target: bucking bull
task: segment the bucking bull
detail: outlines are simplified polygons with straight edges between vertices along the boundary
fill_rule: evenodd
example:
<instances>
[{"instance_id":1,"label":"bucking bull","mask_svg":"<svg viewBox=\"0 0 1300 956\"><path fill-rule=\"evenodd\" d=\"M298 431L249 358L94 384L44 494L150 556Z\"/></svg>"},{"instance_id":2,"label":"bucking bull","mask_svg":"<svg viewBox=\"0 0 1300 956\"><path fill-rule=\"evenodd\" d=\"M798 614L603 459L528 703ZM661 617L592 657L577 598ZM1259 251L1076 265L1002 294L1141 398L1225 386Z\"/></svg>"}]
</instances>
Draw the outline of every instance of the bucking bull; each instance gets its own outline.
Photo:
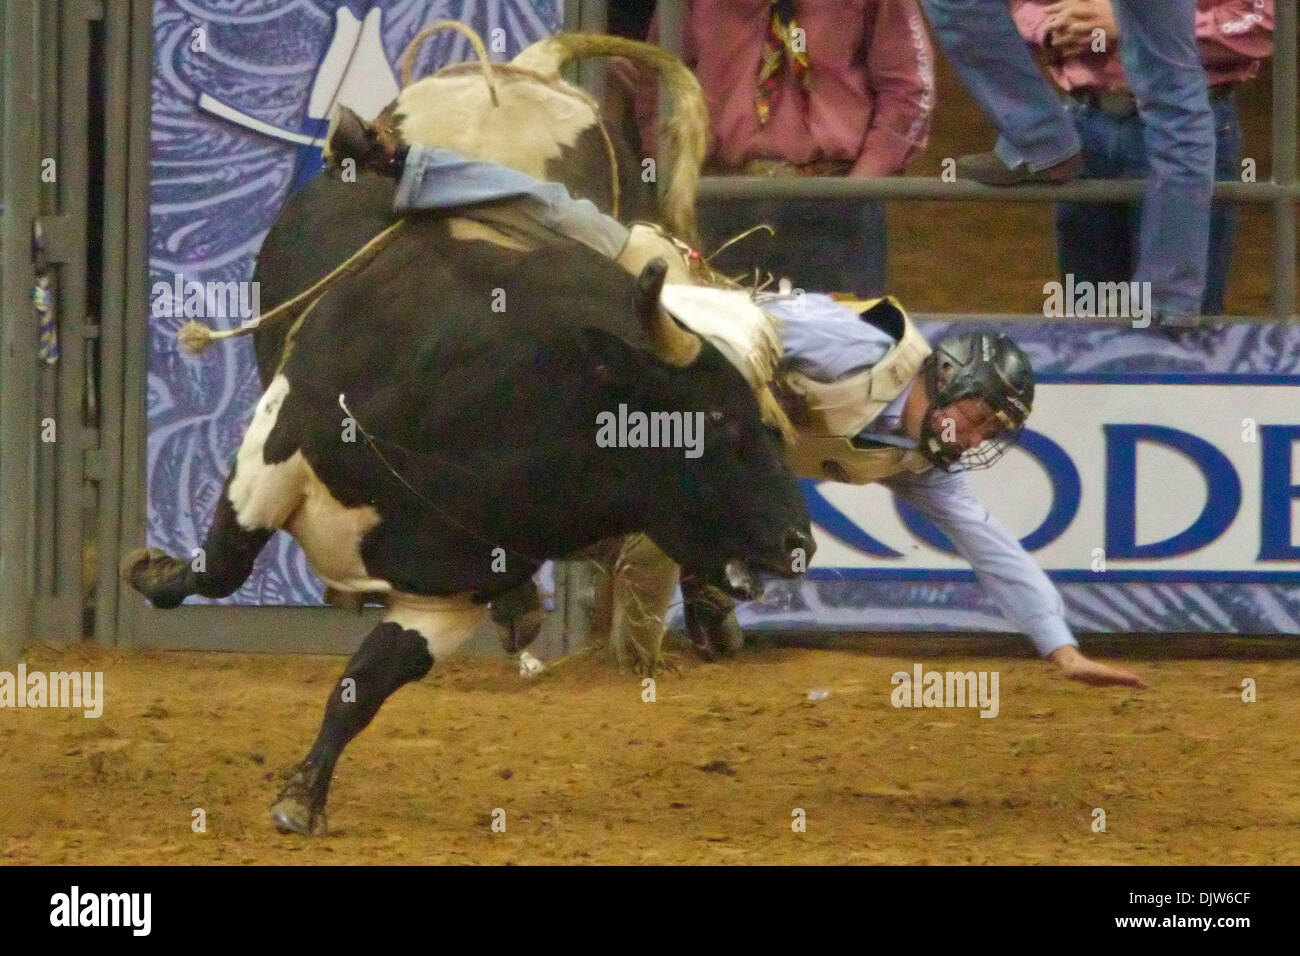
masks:
<instances>
[{"instance_id":1,"label":"bucking bull","mask_svg":"<svg viewBox=\"0 0 1300 956\"><path fill-rule=\"evenodd\" d=\"M385 245L277 323L258 328L254 344L264 391L239 449L204 543L204 569L156 550L134 552L123 560L123 578L160 608L175 607L189 596L223 597L238 589L275 531L292 534L333 596L358 603L379 597L387 608L331 692L318 738L272 805L272 820L280 830L307 834L323 830L328 787L341 751L371 720L385 699L460 645L477 626L488 602L526 584L545 559L565 557L603 540L641 530L692 575L741 599L757 596L756 571L792 576L791 554L813 550L806 511L783 450L779 408L762 382L746 376L711 341L676 324L660 303L666 276L690 282L689 261L660 230L640 226L618 264L562 236L540 235L505 202L480 211L410 217ZM664 204L664 220L688 238L705 128L698 86L682 65L654 47L603 37L560 35L528 48L488 86L472 66L408 85L382 117L407 141L443 146L561 183L609 211L648 215L652 203L632 154L605 134L590 98L559 80L559 66L575 56L621 54L658 68L678 98L677 136L668 148L675 177ZM286 303L338 267L394 222L393 183L380 177L321 175L287 203L263 244L256 273L264 303ZM702 455L671 449L597 447L597 416L625 407L630 411L704 413Z\"/></svg>"}]
</instances>

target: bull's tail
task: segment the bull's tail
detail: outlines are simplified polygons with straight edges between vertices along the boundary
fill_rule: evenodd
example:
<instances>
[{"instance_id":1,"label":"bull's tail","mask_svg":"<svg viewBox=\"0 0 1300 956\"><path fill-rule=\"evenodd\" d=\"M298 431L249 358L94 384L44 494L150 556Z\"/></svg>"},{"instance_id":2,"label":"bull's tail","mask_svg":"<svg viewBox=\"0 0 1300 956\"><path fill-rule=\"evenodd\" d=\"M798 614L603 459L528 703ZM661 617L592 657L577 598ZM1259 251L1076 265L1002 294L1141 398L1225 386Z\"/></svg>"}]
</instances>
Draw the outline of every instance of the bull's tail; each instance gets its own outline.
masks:
<instances>
[{"instance_id":1,"label":"bull's tail","mask_svg":"<svg viewBox=\"0 0 1300 956\"><path fill-rule=\"evenodd\" d=\"M707 109L699 82L683 63L659 47L630 39L595 34L559 33L536 42L516 56L511 64L557 77L561 67L572 60L598 56L620 56L649 66L663 79L673 103L673 122L661 124L669 167L668 186L663 197L662 220L671 231L691 244L696 244L695 203L701 168L706 153L709 123Z\"/></svg>"}]
</instances>

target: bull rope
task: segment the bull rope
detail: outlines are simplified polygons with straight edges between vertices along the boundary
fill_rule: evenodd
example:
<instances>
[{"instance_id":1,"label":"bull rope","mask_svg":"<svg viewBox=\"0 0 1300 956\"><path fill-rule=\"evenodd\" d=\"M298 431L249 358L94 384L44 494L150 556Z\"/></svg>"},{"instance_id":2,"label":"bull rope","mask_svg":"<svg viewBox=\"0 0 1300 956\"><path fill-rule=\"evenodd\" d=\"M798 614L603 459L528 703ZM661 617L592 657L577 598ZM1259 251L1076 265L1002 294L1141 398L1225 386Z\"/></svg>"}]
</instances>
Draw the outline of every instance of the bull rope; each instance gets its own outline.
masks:
<instances>
[{"instance_id":1,"label":"bull rope","mask_svg":"<svg viewBox=\"0 0 1300 956\"><path fill-rule=\"evenodd\" d=\"M517 549L508 549L462 522L417 490L399 471L378 447L378 439L365 427L347 405L345 392L338 395L338 405L361 433L370 448L391 475L412 495L458 529L485 544L498 548L509 554L513 554L540 565L548 559L539 558ZM452 465L465 474L477 479L482 477L479 473L458 464L448 457L443 462ZM404 452L409 451L400 444L384 440ZM425 457L433 457L422 452Z\"/></svg>"},{"instance_id":2,"label":"bull rope","mask_svg":"<svg viewBox=\"0 0 1300 956\"><path fill-rule=\"evenodd\" d=\"M176 334L180 346L191 354L198 355L216 341L252 334L263 325L282 318L314 296L321 295L339 278L354 271L365 262L376 255L399 235L405 225L405 220L398 220L372 238L355 253L317 282L285 302L234 329L217 331L192 319L181 325Z\"/></svg>"},{"instance_id":3,"label":"bull rope","mask_svg":"<svg viewBox=\"0 0 1300 956\"><path fill-rule=\"evenodd\" d=\"M478 58L477 66L483 74L494 107L499 106L499 100L492 66L485 48L478 33L467 25L459 21L443 20L434 23L420 30L407 46L401 58L401 79L403 88L411 85L417 55L425 40L437 33L449 30L456 30L466 37Z\"/></svg>"}]
</instances>

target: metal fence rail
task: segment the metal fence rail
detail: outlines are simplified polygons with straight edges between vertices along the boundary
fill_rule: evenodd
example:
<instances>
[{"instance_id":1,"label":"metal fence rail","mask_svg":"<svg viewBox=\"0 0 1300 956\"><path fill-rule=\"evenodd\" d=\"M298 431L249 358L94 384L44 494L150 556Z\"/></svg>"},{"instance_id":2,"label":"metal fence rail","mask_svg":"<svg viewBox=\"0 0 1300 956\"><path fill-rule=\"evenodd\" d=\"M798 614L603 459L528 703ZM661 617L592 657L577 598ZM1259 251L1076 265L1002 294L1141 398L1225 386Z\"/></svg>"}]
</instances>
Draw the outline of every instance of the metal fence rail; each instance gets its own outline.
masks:
<instances>
[{"instance_id":1,"label":"metal fence rail","mask_svg":"<svg viewBox=\"0 0 1300 956\"><path fill-rule=\"evenodd\" d=\"M1040 203L1070 201L1087 202L1131 201L1143 197L1143 182L1134 180L1077 180L1058 186L1021 186L1001 189L972 182L948 182L932 177L849 178L843 177L703 177L698 194L701 202L741 199L833 199L1016 202ZM1295 0L1279 0L1276 9L1272 115L1272 179L1266 182L1216 183L1214 196L1233 202L1272 204L1272 314L1254 318L1296 322L1297 260L1296 220L1300 203L1300 185L1296 177L1297 124L1297 9ZM680 54L682 0L661 0L660 8L662 45L671 52ZM977 315L982 321L1001 317Z\"/></svg>"}]
</instances>

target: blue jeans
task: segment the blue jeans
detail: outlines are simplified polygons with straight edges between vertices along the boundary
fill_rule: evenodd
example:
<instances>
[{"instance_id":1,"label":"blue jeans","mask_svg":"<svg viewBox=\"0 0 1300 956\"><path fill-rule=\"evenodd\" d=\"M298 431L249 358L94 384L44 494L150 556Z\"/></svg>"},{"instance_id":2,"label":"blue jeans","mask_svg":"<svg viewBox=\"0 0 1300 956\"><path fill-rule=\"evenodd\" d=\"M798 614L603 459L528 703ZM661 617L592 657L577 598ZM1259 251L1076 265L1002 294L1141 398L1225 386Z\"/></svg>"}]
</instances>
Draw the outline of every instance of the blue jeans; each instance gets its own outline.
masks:
<instances>
[{"instance_id":1,"label":"blue jeans","mask_svg":"<svg viewBox=\"0 0 1300 956\"><path fill-rule=\"evenodd\" d=\"M1058 260L1062 275L1073 273L1076 281L1104 282L1127 281L1134 275L1140 245L1141 203L1109 204L1083 203L1060 203L1056 210ZM1149 173L1141 120L1137 114L1122 118L1109 115L1094 106L1070 100L1067 106L1082 142L1086 178L1144 179ZM1237 217L1235 203L1214 201L1211 208L1208 255L1205 271L1205 286L1200 311L1208 315L1223 315L1228 271ZM1242 137L1232 92L1211 101L1215 119L1216 140L1215 173L1219 181L1237 181Z\"/></svg>"},{"instance_id":2,"label":"blue jeans","mask_svg":"<svg viewBox=\"0 0 1300 956\"><path fill-rule=\"evenodd\" d=\"M1153 307L1159 316L1186 316L1198 313L1204 290L1214 166L1215 134L1203 70L1194 36L1195 0L1112 0L1123 40L1118 49L1130 87L1138 100L1149 167L1133 281L1151 282ZM1000 131L995 153L1008 167L1024 163L1034 172L1053 165L1080 150L1079 138L1060 101L1035 66L1003 0L921 0L937 37L973 97Z\"/></svg>"},{"instance_id":3,"label":"blue jeans","mask_svg":"<svg viewBox=\"0 0 1300 956\"><path fill-rule=\"evenodd\" d=\"M698 218L704 254L708 255L732 237L763 221L775 228L775 237L761 231L744 238L713 259L711 265L725 275L752 274L756 266L762 273L771 272L775 278L789 277L793 286L807 291L850 292L865 298L884 295L887 251L885 210L883 202L858 200L792 201L741 200L698 204Z\"/></svg>"},{"instance_id":4,"label":"blue jeans","mask_svg":"<svg viewBox=\"0 0 1300 956\"><path fill-rule=\"evenodd\" d=\"M603 213L589 200L573 198L563 184L540 181L527 174L492 162L468 159L449 150L415 144L409 147L395 194L395 211L448 210L520 196L528 200L524 208L541 224L586 245L609 258L617 258L628 239L628 230L615 220Z\"/></svg>"}]
</instances>

